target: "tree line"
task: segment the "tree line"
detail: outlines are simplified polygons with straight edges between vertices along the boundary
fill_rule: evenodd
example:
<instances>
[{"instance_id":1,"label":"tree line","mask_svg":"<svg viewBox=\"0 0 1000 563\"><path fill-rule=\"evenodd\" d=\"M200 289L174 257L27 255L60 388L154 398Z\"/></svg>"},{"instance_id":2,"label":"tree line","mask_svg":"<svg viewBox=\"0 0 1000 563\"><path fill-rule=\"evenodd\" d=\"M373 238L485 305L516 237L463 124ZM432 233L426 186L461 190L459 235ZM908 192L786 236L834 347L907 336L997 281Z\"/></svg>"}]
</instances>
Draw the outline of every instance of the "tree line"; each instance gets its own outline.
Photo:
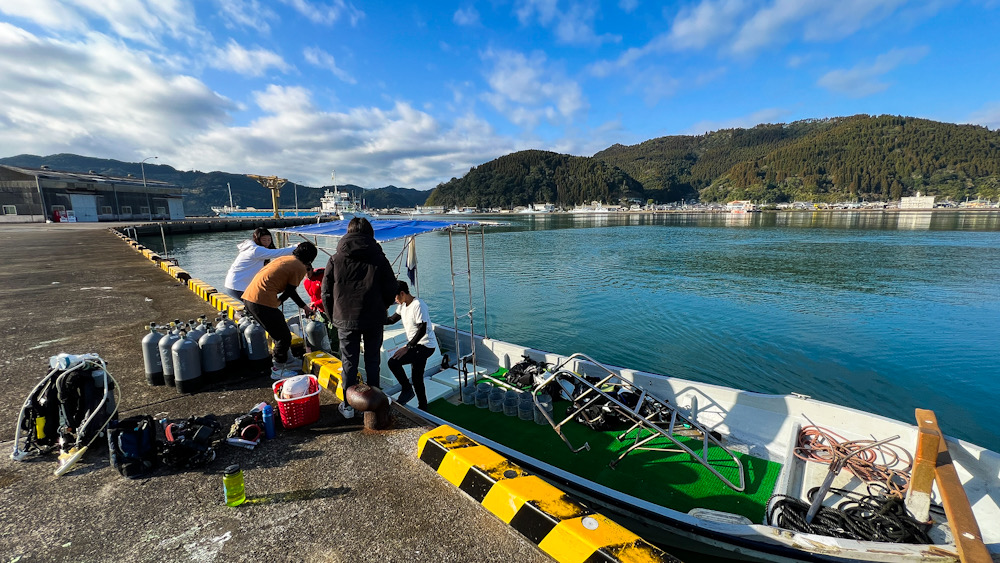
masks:
<instances>
[{"instance_id":1,"label":"tree line","mask_svg":"<svg viewBox=\"0 0 1000 563\"><path fill-rule=\"evenodd\" d=\"M911 117L858 115L847 117L803 120L787 124L764 124L751 128L732 128L699 135L661 137L630 146L614 145L588 158L535 150L515 152L471 169L465 176L439 184L428 198L427 205L503 208L546 202L568 207L597 200L608 203L636 200L666 203L689 200L720 201L747 199L767 203L798 201L895 200L919 191L943 199L1000 198L1000 133L981 126L949 124Z\"/></svg>"}]
</instances>

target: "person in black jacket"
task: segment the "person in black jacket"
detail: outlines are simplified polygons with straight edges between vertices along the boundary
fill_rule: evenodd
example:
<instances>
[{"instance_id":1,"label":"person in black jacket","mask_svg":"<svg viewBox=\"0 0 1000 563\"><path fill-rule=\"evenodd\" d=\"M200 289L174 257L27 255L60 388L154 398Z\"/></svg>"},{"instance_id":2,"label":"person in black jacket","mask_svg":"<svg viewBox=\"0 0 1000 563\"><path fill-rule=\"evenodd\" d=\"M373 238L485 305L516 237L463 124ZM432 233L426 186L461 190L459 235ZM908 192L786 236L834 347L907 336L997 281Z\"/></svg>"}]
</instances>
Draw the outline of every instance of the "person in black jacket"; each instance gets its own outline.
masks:
<instances>
[{"instance_id":1,"label":"person in black jacket","mask_svg":"<svg viewBox=\"0 0 1000 563\"><path fill-rule=\"evenodd\" d=\"M324 309L332 324L337 328L340 344L344 390L357 383L361 340L364 341L366 382L369 386L380 387L380 354L383 337L383 326L387 309L395 300L397 282L392 268L381 247L374 239L374 230L367 219L355 217L349 222L346 235L339 241L336 252L328 261L321 288L321 296Z\"/></svg>"}]
</instances>

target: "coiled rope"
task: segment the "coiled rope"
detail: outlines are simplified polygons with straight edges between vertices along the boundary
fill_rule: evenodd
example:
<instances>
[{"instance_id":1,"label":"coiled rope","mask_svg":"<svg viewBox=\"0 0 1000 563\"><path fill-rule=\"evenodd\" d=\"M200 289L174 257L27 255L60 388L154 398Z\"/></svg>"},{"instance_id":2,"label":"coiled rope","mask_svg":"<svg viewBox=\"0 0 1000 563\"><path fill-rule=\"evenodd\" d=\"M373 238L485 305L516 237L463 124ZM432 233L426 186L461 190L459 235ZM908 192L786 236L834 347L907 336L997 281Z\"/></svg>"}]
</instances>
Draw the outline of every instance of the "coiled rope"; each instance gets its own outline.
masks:
<instances>
[{"instance_id":1,"label":"coiled rope","mask_svg":"<svg viewBox=\"0 0 1000 563\"><path fill-rule=\"evenodd\" d=\"M801 428L794 451L795 456L805 461L827 464L838 462L853 475L867 484L868 495L831 487L830 491L846 499L834 508L822 506L811 522L806 523L806 516L819 487L810 489L807 496L809 502L785 495L774 495L768 502L766 513L768 524L793 531L866 541L928 544L932 543L926 532L930 526L915 520L906 509L903 499L909 483L913 457L906 449L891 443L876 444L876 440L848 440L826 429L812 425Z\"/></svg>"},{"instance_id":2,"label":"coiled rope","mask_svg":"<svg viewBox=\"0 0 1000 563\"><path fill-rule=\"evenodd\" d=\"M862 481L869 485L869 493L873 492L873 485L877 484L891 495L903 498L908 487L912 465L912 455L906 449L891 443L881 444L866 451L858 452L874 444L876 440L848 440L826 429L812 425L801 428L793 454L801 460L829 464L837 460L845 460L844 465L845 469ZM906 467L898 467L904 463Z\"/></svg>"},{"instance_id":3,"label":"coiled rope","mask_svg":"<svg viewBox=\"0 0 1000 563\"><path fill-rule=\"evenodd\" d=\"M773 495L769 501L766 510L768 524L789 530L855 540L900 543L933 544L927 533L930 524L920 523L910 516L901 497L894 496L863 495L842 489L833 488L829 490L846 498L835 508L822 506L810 525L805 520L810 504L799 499L785 495ZM809 490L808 497L810 502L817 491L818 487Z\"/></svg>"}]
</instances>

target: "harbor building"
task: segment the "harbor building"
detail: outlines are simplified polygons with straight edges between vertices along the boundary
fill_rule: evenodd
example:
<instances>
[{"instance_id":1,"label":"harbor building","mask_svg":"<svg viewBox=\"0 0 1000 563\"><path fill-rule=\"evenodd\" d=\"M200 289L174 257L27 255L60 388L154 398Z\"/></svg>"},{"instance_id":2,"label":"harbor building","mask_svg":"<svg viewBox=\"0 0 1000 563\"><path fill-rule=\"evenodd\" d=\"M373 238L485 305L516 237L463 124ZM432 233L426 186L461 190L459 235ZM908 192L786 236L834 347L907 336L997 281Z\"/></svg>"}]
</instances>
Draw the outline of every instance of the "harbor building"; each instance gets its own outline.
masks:
<instances>
[{"instance_id":1,"label":"harbor building","mask_svg":"<svg viewBox=\"0 0 1000 563\"><path fill-rule=\"evenodd\" d=\"M105 176L93 172L87 173L56 171L45 166L34 168L0 165L0 222L33 222L58 221L81 222L163 220L185 219L182 188L165 182L138 178L131 175L124 177Z\"/></svg>"},{"instance_id":2,"label":"harbor building","mask_svg":"<svg viewBox=\"0 0 1000 563\"><path fill-rule=\"evenodd\" d=\"M924 196L918 191L915 196L901 197L899 207L901 209L933 209L935 205L935 196Z\"/></svg>"}]
</instances>

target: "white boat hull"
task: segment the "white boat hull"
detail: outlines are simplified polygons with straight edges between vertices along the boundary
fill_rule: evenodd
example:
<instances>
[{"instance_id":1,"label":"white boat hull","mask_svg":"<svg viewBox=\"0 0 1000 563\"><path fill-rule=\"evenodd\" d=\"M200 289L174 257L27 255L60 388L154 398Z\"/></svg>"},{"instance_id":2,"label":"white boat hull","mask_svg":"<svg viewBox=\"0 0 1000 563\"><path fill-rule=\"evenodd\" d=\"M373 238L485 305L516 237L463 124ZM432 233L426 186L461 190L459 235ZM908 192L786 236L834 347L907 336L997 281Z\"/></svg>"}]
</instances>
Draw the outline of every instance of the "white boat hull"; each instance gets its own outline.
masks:
<instances>
[{"instance_id":1,"label":"white boat hull","mask_svg":"<svg viewBox=\"0 0 1000 563\"><path fill-rule=\"evenodd\" d=\"M815 425L831 429L847 439L886 438L899 434L898 444L912 450L917 438L916 426L877 415L800 396L761 394L612 366L625 379L695 414L701 424L744 446L754 456L783 463L774 492L804 499L806 490L818 485L827 472L825 465L804 462L791 454L801 427ZM661 543L667 549L680 537L692 543L698 550L729 557L765 561L917 561L924 562L957 561L957 553L945 525L931 533L937 545L900 544L851 540L790 531L767 525L721 523L666 508L611 489L545 463L463 428L472 438L508 456L583 497L600 504L649 541ZM963 441L947 438L949 451L981 529L983 538L995 562L1000 560L1000 454ZM488 372L517 363L523 355L555 365L566 357L491 339L473 338L478 367ZM472 352L469 335L444 326L434 326L438 341L447 349L459 348L459 358ZM568 367L579 373L601 373L593 364L575 361ZM860 487L860 482L841 476L835 486ZM447 420L425 415L436 423L450 424ZM933 501L940 502L936 487Z\"/></svg>"}]
</instances>

